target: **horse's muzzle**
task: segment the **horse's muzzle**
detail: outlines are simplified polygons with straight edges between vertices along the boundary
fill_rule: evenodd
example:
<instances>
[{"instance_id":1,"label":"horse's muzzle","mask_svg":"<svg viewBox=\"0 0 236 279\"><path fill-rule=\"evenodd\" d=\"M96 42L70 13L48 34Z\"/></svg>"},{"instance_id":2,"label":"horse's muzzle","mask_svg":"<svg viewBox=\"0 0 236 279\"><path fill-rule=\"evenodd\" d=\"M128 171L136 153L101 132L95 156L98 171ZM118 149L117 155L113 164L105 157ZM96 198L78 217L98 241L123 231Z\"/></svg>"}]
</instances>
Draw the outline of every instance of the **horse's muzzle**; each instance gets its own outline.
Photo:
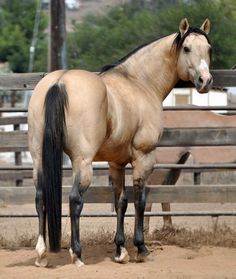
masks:
<instances>
[{"instance_id":1,"label":"horse's muzzle","mask_svg":"<svg viewBox=\"0 0 236 279\"><path fill-rule=\"evenodd\" d=\"M195 84L196 88L199 93L205 93L209 92L209 91L212 87L213 82L213 78L212 78L211 74L206 74L208 75L201 75L195 80Z\"/></svg>"}]
</instances>

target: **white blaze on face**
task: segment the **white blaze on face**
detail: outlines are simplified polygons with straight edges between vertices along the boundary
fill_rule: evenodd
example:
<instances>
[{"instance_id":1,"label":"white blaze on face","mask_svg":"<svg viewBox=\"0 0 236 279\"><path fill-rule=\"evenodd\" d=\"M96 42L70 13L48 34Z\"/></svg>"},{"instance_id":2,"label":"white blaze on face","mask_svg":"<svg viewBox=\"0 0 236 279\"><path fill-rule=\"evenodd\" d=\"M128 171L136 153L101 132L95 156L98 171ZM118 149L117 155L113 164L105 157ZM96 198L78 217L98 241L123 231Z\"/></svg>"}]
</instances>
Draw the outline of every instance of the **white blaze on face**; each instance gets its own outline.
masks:
<instances>
[{"instance_id":1,"label":"white blaze on face","mask_svg":"<svg viewBox=\"0 0 236 279\"><path fill-rule=\"evenodd\" d=\"M201 59L200 64L198 68L200 72L205 71L209 72L209 67L207 63L204 59Z\"/></svg>"}]
</instances>

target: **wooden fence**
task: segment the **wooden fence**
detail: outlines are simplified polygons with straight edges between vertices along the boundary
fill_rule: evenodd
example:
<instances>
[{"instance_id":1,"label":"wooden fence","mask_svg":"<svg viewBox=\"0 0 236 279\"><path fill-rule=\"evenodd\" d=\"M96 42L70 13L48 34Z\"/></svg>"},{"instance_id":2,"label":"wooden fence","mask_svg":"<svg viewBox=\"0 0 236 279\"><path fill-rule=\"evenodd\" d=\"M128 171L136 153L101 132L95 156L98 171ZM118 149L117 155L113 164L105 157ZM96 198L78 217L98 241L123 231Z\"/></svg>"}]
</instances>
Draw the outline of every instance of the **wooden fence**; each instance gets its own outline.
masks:
<instances>
[{"instance_id":1,"label":"wooden fence","mask_svg":"<svg viewBox=\"0 0 236 279\"><path fill-rule=\"evenodd\" d=\"M27 123L27 116L0 117L0 125L14 125L14 131L10 132L0 132L0 152L15 152L15 165L10 166L0 165L0 180L12 180L16 181L16 185L22 187L10 186L0 187L0 201L7 203L21 204L34 202L35 188L22 186L24 178L32 178L32 166L22 165L21 156L21 152L28 150L27 137L27 131L22 131L19 129L20 125ZM228 147L235 148L236 144L236 117L234 124L223 126L215 125L217 126L185 127L166 127L158 147L161 148L167 148L173 150L180 147L187 148L194 146L197 147ZM236 202L236 185L216 185L178 186L168 185L155 187L151 185L146 188L147 200L150 203L168 202L183 203L229 203ZM0 74L0 90L32 90L37 82L46 74L43 73L36 73L32 74ZM155 166L160 170L173 169L181 168L184 171L201 172L205 171L228 170L236 170L236 165L234 161L225 163L188 165L166 164L159 164ZM111 188L103 185L91 186L85 196L85 202L92 203L113 203L113 197ZM214 80L214 86L220 88L228 86L236 86L236 71L232 70L214 70L212 73ZM152 216L168 215L179 216L183 216L209 215L213 216L228 215L236 215L236 211L232 212L149 212L145 215ZM188 110L202 110L208 109L205 107L176 107L174 108L165 108L167 114L169 110L179 111ZM26 108L0 108L0 113L5 112L27 112ZM107 175L107 166L100 166L95 166L95 175ZM35 214L16 214L4 215L0 213L0 217L11 217L15 216L24 217L30 217ZM63 201L67 202L70 187L63 186ZM132 187L128 186L127 190L129 202L133 201ZM236 107L213 107L214 110L220 109L236 111ZM64 171L65 176L71 175L71 170L67 167ZM183 87L192 86L188 83L180 83L176 86ZM114 216L113 212L99 214L99 216ZM85 216L91 216L90 213ZM98 214L92 214L94 217ZM232 149L234 153L236 149Z\"/></svg>"}]
</instances>

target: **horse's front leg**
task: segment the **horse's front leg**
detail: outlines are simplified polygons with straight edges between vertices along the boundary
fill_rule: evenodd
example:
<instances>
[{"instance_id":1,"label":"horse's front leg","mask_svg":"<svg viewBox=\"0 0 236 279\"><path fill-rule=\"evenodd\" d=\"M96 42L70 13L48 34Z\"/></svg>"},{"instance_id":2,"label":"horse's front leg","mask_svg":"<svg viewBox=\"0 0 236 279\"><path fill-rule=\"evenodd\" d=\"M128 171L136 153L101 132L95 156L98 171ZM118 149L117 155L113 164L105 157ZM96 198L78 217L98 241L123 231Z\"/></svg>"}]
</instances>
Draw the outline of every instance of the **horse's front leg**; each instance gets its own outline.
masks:
<instances>
[{"instance_id":1,"label":"horse's front leg","mask_svg":"<svg viewBox=\"0 0 236 279\"><path fill-rule=\"evenodd\" d=\"M125 191L125 171L123 167L118 166L114 164L110 164L109 173L110 176L112 180L112 185L114 193L115 201L115 208L117 215L117 227L116 231L115 240L114 240L117 248L116 250L115 261L119 263L127 263L129 260L129 256L127 251L124 246L125 242L124 229L124 218L127 207L127 203L128 203Z\"/></svg>"},{"instance_id":2,"label":"horse's front leg","mask_svg":"<svg viewBox=\"0 0 236 279\"><path fill-rule=\"evenodd\" d=\"M136 159L132 162L133 168L133 177L134 197L135 215L134 238L134 245L138 248L137 254L136 261L140 262L145 260L149 253L145 245L144 240L144 214L146 202L145 189L146 180L151 173L155 162L155 156L154 151L148 154L144 154L141 152L136 152Z\"/></svg>"},{"instance_id":3,"label":"horse's front leg","mask_svg":"<svg viewBox=\"0 0 236 279\"><path fill-rule=\"evenodd\" d=\"M84 202L83 194L87 189L91 182L92 174L92 163L90 162L82 161L78 160L78 162L74 161L73 164L73 177L74 179L72 189L69 198L70 207L71 229L71 245L70 252L72 263L75 263L79 267L83 266L84 264L81 258L81 254L80 231L80 217Z\"/></svg>"}]
</instances>

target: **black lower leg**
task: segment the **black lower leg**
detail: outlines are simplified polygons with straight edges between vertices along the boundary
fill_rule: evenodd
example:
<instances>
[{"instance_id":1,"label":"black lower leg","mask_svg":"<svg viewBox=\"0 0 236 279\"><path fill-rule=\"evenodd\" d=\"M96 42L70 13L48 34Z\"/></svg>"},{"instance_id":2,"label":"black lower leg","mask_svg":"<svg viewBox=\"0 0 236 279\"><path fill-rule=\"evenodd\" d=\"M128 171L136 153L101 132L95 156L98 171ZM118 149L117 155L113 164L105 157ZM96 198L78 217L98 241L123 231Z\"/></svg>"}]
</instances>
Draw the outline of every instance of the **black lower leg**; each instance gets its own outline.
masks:
<instances>
[{"instance_id":1,"label":"black lower leg","mask_svg":"<svg viewBox=\"0 0 236 279\"><path fill-rule=\"evenodd\" d=\"M71 227L71 248L74 254L79 258L81 258L81 253L80 234L80 228L79 224L80 220L80 216L83 206L83 196L81 191L80 190L80 183L78 178L76 178L69 198L70 200L70 207Z\"/></svg>"},{"instance_id":2,"label":"black lower leg","mask_svg":"<svg viewBox=\"0 0 236 279\"><path fill-rule=\"evenodd\" d=\"M148 251L144 243L144 227L143 222L144 224L144 219L145 203L146 205L145 198L145 193L144 182L141 180L143 179L139 179L134 181L134 195L135 215L135 219L134 240L134 244L137 248L138 249L138 253L143 256L147 256L149 252Z\"/></svg>"},{"instance_id":3,"label":"black lower leg","mask_svg":"<svg viewBox=\"0 0 236 279\"><path fill-rule=\"evenodd\" d=\"M39 235L43 236L43 237L45 241L46 233L46 216L45 207L43 199L42 181L42 179L40 175L37 182L35 182L36 190L35 204L37 213L38 214L39 224Z\"/></svg>"},{"instance_id":4,"label":"black lower leg","mask_svg":"<svg viewBox=\"0 0 236 279\"><path fill-rule=\"evenodd\" d=\"M117 256L120 256L121 254L121 248L124 247L125 240L124 233L124 218L127 207L127 198L124 191L122 194L118 196L116 194L115 201L116 199L115 206L117 214L117 228L116 233L115 240L114 240L117 247L116 252Z\"/></svg>"}]
</instances>

